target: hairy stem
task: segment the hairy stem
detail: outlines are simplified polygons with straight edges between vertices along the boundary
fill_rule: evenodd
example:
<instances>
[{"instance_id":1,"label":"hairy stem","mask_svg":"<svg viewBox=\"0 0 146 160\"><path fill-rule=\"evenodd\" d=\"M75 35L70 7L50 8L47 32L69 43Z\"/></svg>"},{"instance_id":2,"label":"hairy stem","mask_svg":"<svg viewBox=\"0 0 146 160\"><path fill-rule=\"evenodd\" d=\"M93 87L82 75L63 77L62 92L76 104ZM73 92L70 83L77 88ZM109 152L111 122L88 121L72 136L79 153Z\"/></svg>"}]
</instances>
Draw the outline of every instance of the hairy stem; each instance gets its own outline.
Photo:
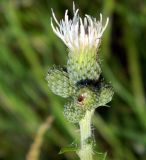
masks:
<instances>
[{"instance_id":1,"label":"hairy stem","mask_svg":"<svg viewBox=\"0 0 146 160\"><path fill-rule=\"evenodd\" d=\"M79 156L81 160L93 160L93 150L92 145L93 145L91 141L92 139L91 123L91 119L94 112L94 110L90 110L92 111L87 111L85 117L79 122L80 128L81 143L81 147L79 152L78 153Z\"/></svg>"}]
</instances>

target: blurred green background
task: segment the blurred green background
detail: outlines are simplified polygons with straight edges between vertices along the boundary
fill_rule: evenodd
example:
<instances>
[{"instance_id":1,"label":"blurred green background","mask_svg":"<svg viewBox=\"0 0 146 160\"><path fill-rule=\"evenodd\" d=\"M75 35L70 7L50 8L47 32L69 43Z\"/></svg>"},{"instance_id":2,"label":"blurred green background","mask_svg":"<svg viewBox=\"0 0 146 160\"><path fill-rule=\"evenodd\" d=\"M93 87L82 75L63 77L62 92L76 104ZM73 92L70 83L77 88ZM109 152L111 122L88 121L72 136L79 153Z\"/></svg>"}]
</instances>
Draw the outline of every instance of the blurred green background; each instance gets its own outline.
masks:
<instances>
[{"instance_id":1,"label":"blurred green background","mask_svg":"<svg viewBox=\"0 0 146 160\"><path fill-rule=\"evenodd\" d=\"M72 16L72 0L0 0L0 160L24 160L28 154L30 147L41 124L45 122L48 116L54 116L54 121L50 128L44 133L42 145L39 151L39 160L73 160L78 159L76 155L71 153L67 153L62 155L57 155L61 147L74 143L74 141L79 135L78 127L71 124L65 120L62 112L65 100L55 95L49 91L45 78L47 73L48 67L55 65L66 65L67 51L65 46L53 32L50 24L51 8L53 8L58 19L64 18L65 9L69 9ZM103 73L107 80L111 82L114 88L115 92L113 100L110 104L111 108L102 107L97 109L96 113L93 120L94 124L93 130L97 144L98 152L107 152L108 156L107 160L146 160L146 101L145 97L146 81L146 0L92 0L80 0L75 2L77 8L80 8L80 15L89 14L95 17L99 17L99 12L103 13L104 20L108 15L110 18L110 23L104 35L100 52L102 63ZM26 160L37 160L32 158Z\"/></svg>"}]
</instances>

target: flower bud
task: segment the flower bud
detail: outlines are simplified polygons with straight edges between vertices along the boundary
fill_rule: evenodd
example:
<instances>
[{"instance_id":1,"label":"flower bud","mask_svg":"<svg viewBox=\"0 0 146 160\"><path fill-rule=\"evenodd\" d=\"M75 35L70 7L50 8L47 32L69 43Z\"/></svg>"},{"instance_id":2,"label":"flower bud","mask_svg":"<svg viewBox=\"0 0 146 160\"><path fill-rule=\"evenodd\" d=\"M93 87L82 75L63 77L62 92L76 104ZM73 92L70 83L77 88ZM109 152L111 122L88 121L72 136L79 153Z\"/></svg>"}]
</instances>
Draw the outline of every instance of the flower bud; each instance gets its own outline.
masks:
<instances>
[{"instance_id":1,"label":"flower bud","mask_svg":"<svg viewBox=\"0 0 146 160\"><path fill-rule=\"evenodd\" d=\"M58 68L52 67L54 68L50 68L48 72L48 74L46 78L47 79L49 88L51 89L54 94L61 96L65 98L71 96L75 91L75 90L69 79L68 74L67 72L62 69L64 68Z\"/></svg>"}]
</instances>

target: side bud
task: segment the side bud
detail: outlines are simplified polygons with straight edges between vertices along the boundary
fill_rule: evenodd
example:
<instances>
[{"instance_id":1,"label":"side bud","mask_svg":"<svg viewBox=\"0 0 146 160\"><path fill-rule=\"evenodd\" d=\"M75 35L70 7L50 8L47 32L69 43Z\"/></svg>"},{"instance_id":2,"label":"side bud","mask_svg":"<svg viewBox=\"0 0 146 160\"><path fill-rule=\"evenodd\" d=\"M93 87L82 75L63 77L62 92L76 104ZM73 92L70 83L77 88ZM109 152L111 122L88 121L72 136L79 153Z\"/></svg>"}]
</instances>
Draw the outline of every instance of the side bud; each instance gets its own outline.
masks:
<instances>
[{"instance_id":1,"label":"side bud","mask_svg":"<svg viewBox=\"0 0 146 160\"><path fill-rule=\"evenodd\" d=\"M95 108L96 104L96 100L97 96L95 92L93 92L90 88L84 87L82 88L80 88L76 94L74 96L70 102L66 104L64 110L64 114L67 120L68 120L73 123L77 123L80 122L81 119L84 118L85 114L87 110L89 111Z\"/></svg>"},{"instance_id":2,"label":"side bud","mask_svg":"<svg viewBox=\"0 0 146 160\"><path fill-rule=\"evenodd\" d=\"M52 67L54 68L50 68L48 72L48 74L46 78L47 82L48 80L48 85L50 89L51 89L54 94L61 96L65 98L71 96L75 91L75 90L71 83L69 79L68 74L67 72L62 69L64 68L58 68Z\"/></svg>"},{"instance_id":3,"label":"side bud","mask_svg":"<svg viewBox=\"0 0 146 160\"><path fill-rule=\"evenodd\" d=\"M66 105L65 103L64 110L64 115L67 120L72 123L79 123L79 122L85 115L85 110L82 108L78 107L74 100L72 100L72 101L67 103Z\"/></svg>"},{"instance_id":4,"label":"side bud","mask_svg":"<svg viewBox=\"0 0 146 160\"><path fill-rule=\"evenodd\" d=\"M98 104L97 102L98 106L103 106L110 102L111 101L114 94L114 92L112 86L108 85L110 84L104 84L106 85L101 85L101 87L99 91L98 100Z\"/></svg>"}]
</instances>

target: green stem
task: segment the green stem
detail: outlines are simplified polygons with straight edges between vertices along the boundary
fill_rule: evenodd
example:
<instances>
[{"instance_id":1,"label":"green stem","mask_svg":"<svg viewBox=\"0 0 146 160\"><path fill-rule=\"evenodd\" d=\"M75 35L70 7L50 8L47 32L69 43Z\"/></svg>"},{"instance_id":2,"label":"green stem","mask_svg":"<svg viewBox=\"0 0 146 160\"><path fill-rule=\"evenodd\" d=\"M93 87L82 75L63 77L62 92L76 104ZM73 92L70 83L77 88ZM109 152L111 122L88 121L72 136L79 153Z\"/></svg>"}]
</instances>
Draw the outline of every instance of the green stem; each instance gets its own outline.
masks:
<instances>
[{"instance_id":1,"label":"green stem","mask_svg":"<svg viewBox=\"0 0 146 160\"><path fill-rule=\"evenodd\" d=\"M91 137L92 139L91 123L91 119L94 112L94 110L90 110L92 111L86 111L86 114L84 118L79 122L80 128L81 143L81 147L79 152L78 153L78 154L80 158L80 160L93 160L93 150L92 143L90 143Z\"/></svg>"}]
</instances>

